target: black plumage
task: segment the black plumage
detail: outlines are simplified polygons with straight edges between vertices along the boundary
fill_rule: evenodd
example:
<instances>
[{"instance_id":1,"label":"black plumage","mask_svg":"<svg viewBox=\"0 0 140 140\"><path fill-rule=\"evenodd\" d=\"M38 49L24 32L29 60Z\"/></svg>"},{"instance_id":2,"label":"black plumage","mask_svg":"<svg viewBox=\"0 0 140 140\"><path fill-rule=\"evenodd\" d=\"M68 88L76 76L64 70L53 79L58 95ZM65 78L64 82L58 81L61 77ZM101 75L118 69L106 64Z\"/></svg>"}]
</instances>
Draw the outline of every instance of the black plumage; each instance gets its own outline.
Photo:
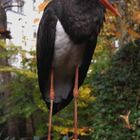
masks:
<instances>
[{"instance_id":1,"label":"black plumage","mask_svg":"<svg viewBox=\"0 0 140 140\"><path fill-rule=\"evenodd\" d=\"M50 105L50 101L48 100L50 81L50 71L53 66L55 70L55 64L53 64L54 59L54 55L56 36L56 30L57 22L59 21L64 29L69 38L74 45L81 46L81 50L82 48L82 44L84 44L84 49L81 64L77 64L79 65L79 87L81 86L86 76L94 51L96 47L97 37L103 24L104 18L105 9L101 3L97 0L54 0L49 3L49 4L45 9L41 20L39 26L37 40L37 59L38 77L40 90L42 94L42 96L48 107L48 109ZM76 75L72 74L72 80L70 80L71 86L71 87L68 94L66 93L67 94L66 98L61 97L61 100L55 101L54 102L53 110L53 114L57 113L60 110L66 106L72 100L73 96L74 76ZM62 70L64 74L64 72L65 66L63 67L62 65ZM71 61L70 58L68 58L68 61ZM68 72L66 71L65 71L66 74ZM60 74L61 76L61 72L60 70Z\"/></svg>"}]
</instances>

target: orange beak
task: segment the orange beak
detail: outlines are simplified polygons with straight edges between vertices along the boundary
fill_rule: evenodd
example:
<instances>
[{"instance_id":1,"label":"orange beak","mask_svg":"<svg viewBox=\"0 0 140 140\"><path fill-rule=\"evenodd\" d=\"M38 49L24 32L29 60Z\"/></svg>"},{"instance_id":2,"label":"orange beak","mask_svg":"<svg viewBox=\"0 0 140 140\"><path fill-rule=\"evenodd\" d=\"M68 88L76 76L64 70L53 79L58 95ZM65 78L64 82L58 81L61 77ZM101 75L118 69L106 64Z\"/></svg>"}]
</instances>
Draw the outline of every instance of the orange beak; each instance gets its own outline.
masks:
<instances>
[{"instance_id":1,"label":"orange beak","mask_svg":"<svg viewBox=\"0 0 140 140\"><path fill-rule=\"evenodd\" d=\"M99 0L102 5L113 13L117 16L121 17L121 15L117 9L111 5L109 1L107 0Z\"/></svg>"}]
</instances>

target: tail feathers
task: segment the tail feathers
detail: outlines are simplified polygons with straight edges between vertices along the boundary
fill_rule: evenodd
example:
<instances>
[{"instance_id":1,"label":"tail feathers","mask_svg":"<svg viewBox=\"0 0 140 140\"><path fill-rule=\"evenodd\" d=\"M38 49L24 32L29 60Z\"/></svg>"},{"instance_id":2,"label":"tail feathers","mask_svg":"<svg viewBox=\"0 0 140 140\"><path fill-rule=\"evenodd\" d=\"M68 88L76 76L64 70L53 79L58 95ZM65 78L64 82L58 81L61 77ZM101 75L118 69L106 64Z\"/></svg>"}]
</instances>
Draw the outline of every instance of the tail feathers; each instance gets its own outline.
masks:
<instances>
[{"instance_id":1,"label":"tail feathers","mask_svg":"<svg viewBox=\"0 0 140 140\"><path fill-rule=\"evenodd\" d=\"M54 102L53 105L53 113L52 114L54 115L67 106L73 98L73 94L70 93L68 97L66 98L68 99L62 99L61 102L57 103ZM46 103L49 110L50 108L50 102L46 101Z\"/></svg>"}]
</instances>

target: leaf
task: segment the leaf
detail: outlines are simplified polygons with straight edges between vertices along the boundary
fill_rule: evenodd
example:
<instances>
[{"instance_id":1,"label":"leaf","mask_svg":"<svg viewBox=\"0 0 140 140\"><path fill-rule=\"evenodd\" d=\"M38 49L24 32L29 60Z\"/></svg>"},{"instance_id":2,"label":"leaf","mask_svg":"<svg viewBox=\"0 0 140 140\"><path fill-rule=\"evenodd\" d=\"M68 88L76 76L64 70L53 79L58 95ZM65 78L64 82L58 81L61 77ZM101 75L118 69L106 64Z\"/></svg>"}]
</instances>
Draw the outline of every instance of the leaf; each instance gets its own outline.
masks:
<instances>
[{"instance_id":1,"label":"leaf","mask_svg":"<svg viewBox=\"0 0 140 140\"><path fill-rule=\"evenodd\" d=\"M35 136L34 135L33 140L40 140L39 137Z\"/></svg>"},{"instance_id":2,"label":"leaf","mask_svg":"<svg viewBox=\"0 0 140 140\"><path fill-rule=\"evenodd\" d=\"M9 136L4 139L5 140L10 140L10 137Z\"/></svg>"},{"instance_id":3,"label":"leaf","mask_svg":"<svg viewBox=\"0 0 140 140\"><path fill-rule=\"evenodd\" d=\"M139 24L140 24L140 11L135 11L133 15L132 19Z\"/></svg>"},{"instance_id":4,"label":"leaf","mask_svg":"<svg viewBox=\"0 0 140 140\"><path fill-rule=\"evenodd\" d=\"M40 20L39 18L35 18L33 22L34 24L38 24Z\"/></svg>"},{"instance_id":5,"label":"leaf","mask_svg":"<svg viewBox=\"0 0 140 140\"><path fill-rule=\"evenodd\" d=\"M140 38L140 34L134 31L133 29L129 28L127 29L129 30L127 30L129 34L133 36L135 38Z\"/></svg>"},{"instance_id":6,"label":"leaf","mask_svg":"<svg viewBox=\"0 0 140 140\"><path fill-rule=\"evenodd\" d=\"M49 1L46 1L42 3L38 6L39 11L42 12L45 8L51 1L52 0L47 0Z\"/></svg>"}]
</instances>

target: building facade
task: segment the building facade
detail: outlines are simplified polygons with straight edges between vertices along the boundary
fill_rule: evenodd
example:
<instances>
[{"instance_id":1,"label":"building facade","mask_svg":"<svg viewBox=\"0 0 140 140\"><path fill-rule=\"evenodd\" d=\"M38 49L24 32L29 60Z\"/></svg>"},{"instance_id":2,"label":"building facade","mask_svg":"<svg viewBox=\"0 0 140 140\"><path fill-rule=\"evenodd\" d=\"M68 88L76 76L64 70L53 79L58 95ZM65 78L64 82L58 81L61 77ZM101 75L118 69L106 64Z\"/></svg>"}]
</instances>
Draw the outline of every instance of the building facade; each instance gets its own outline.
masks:
<instances>
[{"instance_id":1,"label":"building facade","mask_svg":"<svg viewBox=\"0 0 140 140\"><path fill-rule=\"evenodd\" d=\"M22 46L24 49L29 50L33 50L35 49L36 41L36 36L39 22L35 22L39 20L36 19L40 19L41 14L42 14L38 9L39 4L43 2L43 0L21 0L19 1L23 3L19 3L15 0L16 1L12 0L12 4L13 6L8 9L7 7L7 14L8 28L11 32L12 39L8 41L8 43L12 43L18 46ZM23 4L23 6L18 6L16 5L21 5L19 4Z\"/></svg>"}]
</instances>

